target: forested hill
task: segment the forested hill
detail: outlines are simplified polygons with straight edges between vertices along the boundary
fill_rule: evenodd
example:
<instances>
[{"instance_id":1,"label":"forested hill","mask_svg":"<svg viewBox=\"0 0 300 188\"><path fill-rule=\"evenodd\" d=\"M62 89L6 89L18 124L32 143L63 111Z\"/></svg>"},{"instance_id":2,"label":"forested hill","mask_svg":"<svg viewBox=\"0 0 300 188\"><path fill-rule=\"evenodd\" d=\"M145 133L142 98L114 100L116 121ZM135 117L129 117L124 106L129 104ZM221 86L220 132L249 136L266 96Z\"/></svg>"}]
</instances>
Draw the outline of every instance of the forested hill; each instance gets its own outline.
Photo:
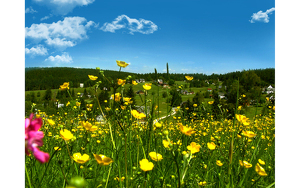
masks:
<instances>
[{"instance_id":1,"label":"forested hill","mask_svg":"<svg viewBox=\"0 0 300 188\"><path fill-rule=\"evenodd\" d=\"M95 69L81 68L59 67L44 68L34 67L25 68L25 91L34 90L45 90L49 88L53 89L57 89L65 82L70 82L70 87L79 87L80 83L84 83L85 87L89 87L92 83L89 79L88 75L92 75L99 76L99 71ZM157 78L165 80L164 82L168 80L179 81L185 80L185 75L193 76L195 81L197 80L201 81L208 80L214 82L219 79L221 81L230 83L231 81L242 77L242 76L245 71L240 71L232 72L224 74L218 74L206 75L202 73L190 74L182 74L184 73L176 74L158 73ZM128 75L132 75L132 79L144 79L147 81L151 81L156 79L154 72L152 73L140 74L121 71L103 70L105 75L109 79L114 79L118 78L125 79ZM253 71L259 78L260 76L261 86L271 85L269 84L275 85L275 68L266 68L268 69L262 69L249 70L247 71Z\"/></svg>"},{"instance_id":2,"label":"forested hill","mask_svg":"<svg viewBox=\"0 0 300 188\"><path fill-rule=\"evenodd\" d=\"M92 75L99 76L99 71L95 69L76 68L64 67L54 67L50 68L25 68L25 91L32 90L45 90L49 88L54 89L58 88L65 82L70 82L70 87L79 87L80 83L84 83L86 87L90 85L90 81L88 75ZM110 79L111 78L124 78L130 75L134 75L131 73L120 71L122 72L107 70L103 70L106 77Z\"/></svg>"}]
</instances>

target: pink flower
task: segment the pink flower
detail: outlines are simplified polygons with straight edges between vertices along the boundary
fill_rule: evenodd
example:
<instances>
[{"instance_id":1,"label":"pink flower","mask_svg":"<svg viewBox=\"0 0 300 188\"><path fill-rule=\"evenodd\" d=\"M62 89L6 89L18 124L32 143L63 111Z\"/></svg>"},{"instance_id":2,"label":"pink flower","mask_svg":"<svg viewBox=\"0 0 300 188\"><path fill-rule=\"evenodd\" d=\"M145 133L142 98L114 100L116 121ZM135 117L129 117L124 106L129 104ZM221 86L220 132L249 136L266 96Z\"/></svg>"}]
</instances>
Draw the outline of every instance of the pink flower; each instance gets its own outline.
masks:
<instances>
[{"instance_id":1,"label":"pink flower","mask_svg":"<svg viewBox=\"0 0 300 188\"><path fill-rule=\"evenodd\" d=\"M44 137L44 133L42 131L38 131L41 127L43 123L42 119L41 118L37 118L33 120L33 114L31 114L30 117L25 119L25 152L28 156L30 154L29 150L31 150L35 158L39 161L43 163L48 162L49 158L49 154L42 151L40 151L38 147L42 146L43 144L42 138Z\"/></svg>"}]
</instances>

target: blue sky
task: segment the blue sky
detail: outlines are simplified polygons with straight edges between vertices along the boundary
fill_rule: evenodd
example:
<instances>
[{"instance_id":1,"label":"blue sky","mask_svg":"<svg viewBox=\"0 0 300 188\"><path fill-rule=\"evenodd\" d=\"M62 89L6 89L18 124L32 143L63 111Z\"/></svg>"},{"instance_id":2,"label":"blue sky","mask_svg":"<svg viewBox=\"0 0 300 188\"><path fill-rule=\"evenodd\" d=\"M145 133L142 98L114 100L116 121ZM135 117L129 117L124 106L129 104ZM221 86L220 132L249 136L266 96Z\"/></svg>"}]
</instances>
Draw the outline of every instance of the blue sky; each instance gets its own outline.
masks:
<instances>
[{"instance_id":1,"label":"blue sky","mask_svg":"<svg viewBox=\"0 0 300 188\"><path fill-rule=\"evenodd\" d=\"M25 67L51 67L55 66L70 67L92 68L99 67L103 69L118 70L115 60L122 60L130 64L124 71L139 73L145 73L154 72L154 67L159 72L166 72L166 65L168 61L170 73L202 73L206 74L231 72L236 70L266 68L275 68L275 1L265 0L243 1L238 0L226 1L221 0L203 1L131 1L69 0L25 0Z\"/></svg>"}]
</instances>

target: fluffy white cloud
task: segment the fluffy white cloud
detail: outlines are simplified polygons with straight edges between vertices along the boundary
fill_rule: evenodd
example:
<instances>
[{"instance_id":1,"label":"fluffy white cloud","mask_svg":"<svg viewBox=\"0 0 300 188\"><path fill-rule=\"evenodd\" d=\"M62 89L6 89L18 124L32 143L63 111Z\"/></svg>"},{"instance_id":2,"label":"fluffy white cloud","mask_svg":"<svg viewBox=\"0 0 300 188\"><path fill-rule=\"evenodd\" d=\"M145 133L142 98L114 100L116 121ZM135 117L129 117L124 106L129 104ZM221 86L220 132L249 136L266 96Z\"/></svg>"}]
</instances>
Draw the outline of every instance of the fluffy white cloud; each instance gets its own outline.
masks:
<instances>
[{"instance_id":1,"label":"fluffy white cloud","mask_svg":"<svg viewBox=\"0 0 300 188\"><path fill-rule=\"evenodd\" d=\"M73 10L75 7L80 6L86 6L94 2L96 0L33 0L37 3L41 5L45 5L46 6L50 9L51 9L54 14L65 15Z\"/></svg>"},{"instance_id":2,"label":"fluffy white cloud","mask_svg":"<svg viewBox=\"0 0 300 188\"><path fill-rule=\"evenodd\" d=\"M268 23L269 21L269 16L267 15L272 14L273 10L274 12L275 10L274 6L273 8L269 9L265 12L260 11L256 13L253 13L252 18L250 21L251 23L260 22Z\"/></svg>"},{"instance_id":3,"label":"fluffy white cloud","mask_svg":"<svg viewBox=\"0 0 300 188\"><path fill-rule=\"evenodd\" d=\"M45 46L39 45L38 46L30 48L29 50L29 48L25 48L25 54L32 55L32 56L39 55L47 55L48 53L47 48L43 47Z\"/></svg>"},{"instance_id":4,"label":"fluffy white cloud","mask_svg":"<svg viewBox=\"0 0 300 188\"><path fill-rule=\"evenodd\" d=\"M25 38L34 40L39 42L44 41L48 45L60 48L62 49L68 47L72 47L76 45L76 41L82 40L88 38L87 31L91 27L96 25L93 21L88 21L82 17L67 17L62 21L54 22L51 24L42 23L38 24L32 24L31 27L25 27Z\"/></svg>"},{"instance_id":5,"label":"fluffy white cloud","mask_svg":"<svg viewBox=\"0 0 300 188\"><path fill-rule=\"evenodd\" d=\"M37 13L36 9L35 11L30 5L30 7L25 9L25 13Z\"/></svg>"},{"instance_id":6,"label":"fluffy white cloud","mask_svg":"<svg viewBox=\"0 0 300 188\"><path fill-rule=\"evenodd\" d=\"M62 63L72 63L73 61L72 57L66 52L64 52L61 56L59 55L54 56L50 56L46 59L45 60L45 61L49 61L57 63L57 64Z\"/></svg>"},{"instance_id":7,"label":"fluffy white cloud","mask_svg":"<svg viewBox=\"0 0 300 188\"><path fill-rule=\"evenodd\" d=\"M132 18L127 17L129 16L123 15L119 15L114 21L110 23L106 22L100 29L106 32L110 32L114 33L116 30L123 29L128 29L130 34L135 34L133 33L138 32L144 34L150 34L157 30L158 28L156 24L155 24L151 21L143 19L139 19L139 20Z\"/></svg>"}]
</instances>

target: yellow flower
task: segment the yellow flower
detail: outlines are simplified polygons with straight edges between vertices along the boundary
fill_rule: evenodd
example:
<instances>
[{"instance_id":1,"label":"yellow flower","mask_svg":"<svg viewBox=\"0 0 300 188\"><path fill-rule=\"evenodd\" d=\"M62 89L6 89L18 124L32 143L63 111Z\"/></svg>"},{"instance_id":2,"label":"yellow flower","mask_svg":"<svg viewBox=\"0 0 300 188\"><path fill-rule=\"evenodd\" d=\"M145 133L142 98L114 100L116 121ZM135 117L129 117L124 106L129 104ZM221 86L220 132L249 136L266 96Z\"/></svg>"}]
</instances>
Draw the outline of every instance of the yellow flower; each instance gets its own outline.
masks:
<instances>
[{"instance_id":1,"label":"yellow flower","mask_svg":"<svg viewBox=\"0 0 300 188\"><path fill-rule=\"evenodd\" d=\"M115 97L115 101L120 101L121 99L121 94L119 93L115 93L115 96L114 95L113 93L111 96L111 98L114 99L114 97Z\"/></svg>"},{"instance_id":2,"label":"yellow flower","mask_svg":"<svg viewBox=\"0 0 300 188\"><path fill-rule=\"evenodd\" d=\"M81 123L84 128L88 131L92 128L92 124L87 121L86 122L82 121Z\"/></svg>"},{"instance_id":3,"label":"yellow flower","mask_svg":"<svg viewBox=\"0 0 300 188\"><path fill-rule=\"evenodd\" d=\"M261 176L267 176L267 174L264 169L264 168L259 165L259 163L257 163L255 167L255 171Z\"/></svg>"},{"instance_id":4,"label":"yellow flower","mask_svg":"<svg viewBox=\"0 0 300 188\"><path fill-rule=\"evenodd\" d=\"M131 110L131 113L135 118L140 119L144 118L147 116L143 113L140 113L136 110Z\"/></svg>"},{"instance_id":5,"label":"yellow flower","mask_svg":"<svg viewBox=\"0 0 300 188\"><path fill-rule=\"evenodd\" d=\"M258 159L258 161L261 165L265 165L265 162L260 159Z\"/></svg>"},{"instance_id":6,"label":"yellow flower","mask_svg":"<svg viewBox=\"0 0 300 188\"><path fill-rule=\"evenodd\" d=\"M239 105L238 110L241 110L242 108L242 106L240 106Z\"/></svg>"},{"instance_id":7,"label":"yellow flower","mask_svg":"<svg viewBox=\"0 0 300 188\"><path fill-rule=\"evenodd\" d=\"M172 143L166 140L163 140L163 144L165 148L170 148L170 145Z\"/></svg>"},{"instance_id":8,"label":"yellow flower","mask_svg":"<svg viewBox=\"0 0 300 188\"><path fill-rule=\"evenodd\" d=\"M159 128L162 127L162 124L158 122L156 122L155 125L155 127Z\"/></svg>"},{"instance_id":9,"label":"yellow flower","mask_svg":"<svg viewBox=\"0 0 300 188\"><path fill-rule=\"evenodd\" d=\"M83 164L89 160L90 160L89 155L85 154L81 155L81 153L74 153L73 156L73 160L78 163Z\"/></svg>"},{"instance_id":10,"label":"yellow flower","mask_svg":"<svg viewBox=\"0 0 300 188\"><path fill-rule=\"evenodd\" d=\"M119 177L115 177L117 178L114 178L114 180L120 181ZM122 181L126 178L124 177L122 177L121 180Z\"/></svg>"},{"instance_id":11,"label":"yellow flower","mask_svg":"<svg viewBox=\"0 0 300 188\"><path fill-rule=\"evenodd\" d=\"M213 104L215 102L213 101L209 101L208 104Z\"/></svg>"},{"instance_id":12,"label":"yellow flower","mask_svg":"<svg viewBox=\"0 0 300 188\"><path fill-rule=\"evenodd\" d=\"M242 97L246 97L247 96L243 94Z\"/></svg>"},{"instance_id":13,"label":"yellow flower","mask_svg":"<svg viewBox=\"0 0 300 188\"><path fill-rule=\"evenodd\" d=\"M184 134L188 136L190 136L196 132L197 131L195 131L191 128L184 126L180 123L179 125L180 127L180 131Z\"/></svg>"},{"instance_id":14,"label":"yellow flower","mask_svg":"<svg viewBox=\"0 0 300 188\"><path fill-rule=\"evenodd\" d=\"M118 66L124 68L128 66L129 64L123 61L116 60Z\"/></svg>"},{"instance_id":15,"label":"yellow flower","mask_svg":"<svg viewBox=\"0 0 300 188\"><path fill-rule=\"evenodd\" d=\"M80 106L82 104L80 102L76 102L76 106Z\"/></svg>"},{"instance_id":16,"label":"yellow flower","mask_svg":"<svg viewBox=\"0 0 300 188\"><path fill-rule=\"evenodd\" d=\"M101 164L105 166L110 164L114 161L110 158L105 156L106 155L99 154L101 155L93 154L95 158L99 165L100 164Z\"/></svg>"},{"instance_id":17,"label":"yellow flower","mask_svg":"<svg viewBox=\"0 0 300 188\"><path fill-rule=\"evenodd\" d=\"M89 79L95 81L93 80L97 80L99 78L97 76L89 75L88 74Z\"/></svg>"},{"instance_id":18,"label":"yellow flower","mask_svg":"<svg viewBox=\"0 0 300 188\"><path fill-rule=\"evenodd\" d=\"M187 149L191 151L192 154L199 152L201 146L194 142L190 142L192 143L188 146L187 145Z\"/></svg>"},{"instance_id":19,"label":"yellow flower","mask_svg":"<svg viewBox=\"0 0 300 188\"><path fill-rule=\"evenodd\" d=\"M217 160L216 163L218 166L222 166L224 164L219 160Z\"/></svg>"},{"instance_id":20,"label":"yellow flower","mask_svg":"<svg viewBox=\"0 0 300 188\"><path fill-rule=\"evenodd\" d=\"M126 81L127 80L118 79L118 85L125 85Z\"/></svg>"},{"instance_id":21,"label":"yellow flower","mask_svg":"<svg viewBox=\"0 0 300 188\"><path fill-rule=\"evenodd\" d=\"M243 131L242 134L247 137L250 138L252 138L256 136L256 134L254 132L250 131Z\"/></svg>"},{"instance_id":22,"label":"yellow flower","mask_svg":"<svg viewBox=\"0 0 300 188\"><path fill-rule=\"evenodd\" d=\"M243 125L249 125L249 118L245 117L247 116L236 114L236 117L239 122L243 123Z\"/></svg>"},{"instance_id":23,"label":"yellow flower","mask_svg":"<svg viewBox=\"0 0 300 188\"><path fill-rule=\"evenodd\" d=\"M204 186L208 183L205 181L197 183L201 186Z\"/></svg>"},{"instance_id":24,"label":"yellow flower","mask_svg":"<svg viewBox=\"0 0 300 188\"><path fill-rule=\"evenodd\" d=\"M70 104L69 100L66 105L67 106L71 105Z\"/></svg>"},{"instance_id":25,"label":"yellow flower","mask_svg":"<svg viewBox=\"0 0 300 188\"><path fill-rule=\"evenodd\" d=\"M161 161L163 158L161 154L154 152L150 152L149 155L150 156L152 160L157 161Z\"/></svg>"},{"instance_id":26,"label":"yellow flower","mask_svg":"<svg viewBox=\"0 0 300 188\"><path fill-rule=\"evenodd\" d=\"M215 143L213 142L209 143L207 143L207 145L210 150L214 150L216 147Z\"/></svg>"},{"instance_id":27,"label":"yellow flower","mask_svg":"<svg viewBox=\"0 0 300 188\"><path fill-rule=\"evenodd\" d=\"M60 151L62 149L59 147L54 147L54 150L56 150Z\"/></svg>"},{"instance_id":28,"label":"yellow flower","mask_svg":"<svg viewBox=\"0 0 300 188\"><path fill-rule=\"evenodd\" d=\"M191 76L185 76L185 78L189 81L193 80L193 77Z\"/></svg>"},{"instance_id":29,"label":"yellow flower","mask_svg":"<svg viewBox=\"0 0 300 188\"><path fill-rule=\"evenodd\" d=\"M266 97L266 100L269 101L269 97Z\"/></svg>"},{"instance_id":30,"label":"yellow flower","mask_svg":"<svg viewBox=\"0 0 300 188\"><path fill-rule=\"evenodd\" d=\"M193 107L197 107L197 104L193 104Z\"/></svg>"},{"instance_id":31,"label":"yellow flower","mask_svg":"<svg viewBox=\"0 0 300 188\"><path fill-rule=\"evenodd\" d=\"M150 90L151 89L151 85L153 84L150 83L145 83L143 86L144 89L146 90Z\"/></svg>"},{"instance_id":32,"label":"yellow flower","mask_svg":"<svg viewBox=\"0 0 300 188\"><path fill-rule=\"evenodd\" d=\"M147 159L141 159L143 160L139 161L140 167L143 171L151 171L153 169L154 165L151 161L150 163Z\"/></svg>"},{"instance_id":33,"label":"yellow flower","mask_svg":"<svg viewBox=\"0 0 300 188\"><path fill-rule=\"evenodd\" d=\"M132 83L133 85L137 85L138 83L137 82L133 80Z\"/></svg>"},{"instance_id":34,"label":"yellow flower","mask_svg":"<svg viewBox=\"0 0 300 188\"><path fill-rule=\"evenodd\" d=\"M65 129L64 130L60 130L60 135L63 139L67 141L73 138L73 135L69 130Z\"/></svg>"},{"instance_id":35,"label":"yellow flower","mask_svg":"<svg viewBox=\"0 0 300 188\"><path fill-rule=\"evenodd\" d=\"M51 126L55 125L55 122L53 120L49 119L47 120L48 122Z\"/></svg>"},{"instance_id":36,"label":"yellow flower","mask_svg":"<svg viewBox=\"0 0 300 188\"><path fill-rule=\"evenodd\" d=\"M59 86L61 87L58 89L63 90L69 89L69 82L64 82L64 84Z\"/></svg>"},{"instance_id":37,"label":"yellow flower","mask_svg":"<svg viewBox=\"0 0 300 188\"><path fill-rule=\"evenodd\" d=\"M247 162L248 161L243 161L239 160L240 165L243 167L247 168L251 168L252 166L253 165Z\"/></svg>"}]
</instances>

